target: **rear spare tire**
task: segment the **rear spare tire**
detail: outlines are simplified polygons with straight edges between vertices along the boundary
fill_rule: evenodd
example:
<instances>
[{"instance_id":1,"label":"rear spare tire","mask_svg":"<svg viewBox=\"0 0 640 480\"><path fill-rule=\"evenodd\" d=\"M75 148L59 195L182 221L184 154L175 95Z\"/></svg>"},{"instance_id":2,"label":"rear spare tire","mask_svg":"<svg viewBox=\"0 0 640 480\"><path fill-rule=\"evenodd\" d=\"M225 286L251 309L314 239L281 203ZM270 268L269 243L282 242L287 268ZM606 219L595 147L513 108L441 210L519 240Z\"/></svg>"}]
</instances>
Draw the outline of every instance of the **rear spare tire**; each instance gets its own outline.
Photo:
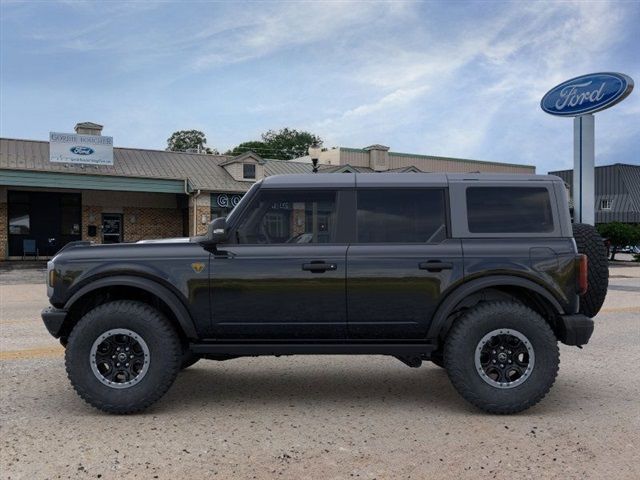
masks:
<instances>
[{"instance_id":1,"label":"rear spare tire","mask_svg":"<svg viewBox=\"0 0 640 480\"><path fill-rule=\"evenodd\" d=\"M600 310L603 304L607 293L609 276L607 252L603 239L593 226L586 224L573 224L573 234L577 247L579 253L588 256L588 288L586 293L580 296L580 313L590 317L595 317Z\"/></svg>"}]
</instances>

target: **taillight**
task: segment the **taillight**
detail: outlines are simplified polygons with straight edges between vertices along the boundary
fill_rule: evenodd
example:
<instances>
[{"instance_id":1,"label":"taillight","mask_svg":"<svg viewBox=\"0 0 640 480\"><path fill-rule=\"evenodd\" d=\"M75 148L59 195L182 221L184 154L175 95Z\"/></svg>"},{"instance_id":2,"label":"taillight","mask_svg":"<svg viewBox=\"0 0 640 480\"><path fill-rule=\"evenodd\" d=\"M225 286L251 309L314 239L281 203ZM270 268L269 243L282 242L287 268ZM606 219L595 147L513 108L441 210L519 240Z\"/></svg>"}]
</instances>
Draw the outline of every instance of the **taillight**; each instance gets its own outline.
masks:
<instances>
[{"instance_id":1,"label":"taillight","mask_svg":"<svg viewBox=\"0 0 640 480\"><path fill-rule=\"evenodd\" d=\"M578 293L583 296L588 290L588 257L583 254L578 255L578 270L577 281Z\"/></svg>"}]
</instances>

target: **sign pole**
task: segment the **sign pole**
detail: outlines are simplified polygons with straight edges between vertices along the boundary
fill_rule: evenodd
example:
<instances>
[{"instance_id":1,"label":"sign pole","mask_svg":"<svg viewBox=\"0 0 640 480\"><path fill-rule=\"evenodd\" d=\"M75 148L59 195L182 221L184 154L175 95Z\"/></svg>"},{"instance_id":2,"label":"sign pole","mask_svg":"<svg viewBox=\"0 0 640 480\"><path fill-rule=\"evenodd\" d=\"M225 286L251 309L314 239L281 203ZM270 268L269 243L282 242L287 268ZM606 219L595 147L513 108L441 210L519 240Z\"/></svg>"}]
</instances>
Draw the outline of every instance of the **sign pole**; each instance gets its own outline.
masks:
<instances>
[{"instance_id":1,"label":"sign pole","mask_svg":"<svg viewBox=\"0 0 640 480\"><path fill-rule=\"evenodd\" d=\"M595 167L594 136L594 117L591 113L574 117L574 154L573 187L574 222L595 225L595 203L594 180Z\"/></svg>"}]
</instances>

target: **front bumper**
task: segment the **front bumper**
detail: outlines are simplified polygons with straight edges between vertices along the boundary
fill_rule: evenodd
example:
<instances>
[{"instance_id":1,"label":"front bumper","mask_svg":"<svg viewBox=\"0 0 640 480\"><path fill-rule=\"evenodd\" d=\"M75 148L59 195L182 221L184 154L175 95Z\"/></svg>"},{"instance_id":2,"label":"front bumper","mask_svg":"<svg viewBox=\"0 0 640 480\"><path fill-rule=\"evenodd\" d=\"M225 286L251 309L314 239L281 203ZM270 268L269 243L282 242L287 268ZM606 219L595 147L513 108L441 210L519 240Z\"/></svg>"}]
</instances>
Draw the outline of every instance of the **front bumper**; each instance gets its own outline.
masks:
<instances>
[{"instance_id":1,"label":"front bumper","mask_svg":"<svg viewBox=\"0 0 640 480\"><path fill-rule=\"evenodd\" d=\"M68 312L65 310L55 308L55 307L50 306L42 310L41 315L44 323L46 327L50 334L56 338L59 338L61 335L62 328Z\"/></svg>"},{"instance_id":2,"label":"front bumper","mask_svg":"<svg viewBox=\"0 0 640 480\"><path fill-rule=\"evenodd\" d=\"M572 315L564 315L560 317L560 321L558 327L558 339L564 344L572 346L580 346L588 343L594 329L594 320L582 314L574 314Z\"/></svg>"}]
</instances>

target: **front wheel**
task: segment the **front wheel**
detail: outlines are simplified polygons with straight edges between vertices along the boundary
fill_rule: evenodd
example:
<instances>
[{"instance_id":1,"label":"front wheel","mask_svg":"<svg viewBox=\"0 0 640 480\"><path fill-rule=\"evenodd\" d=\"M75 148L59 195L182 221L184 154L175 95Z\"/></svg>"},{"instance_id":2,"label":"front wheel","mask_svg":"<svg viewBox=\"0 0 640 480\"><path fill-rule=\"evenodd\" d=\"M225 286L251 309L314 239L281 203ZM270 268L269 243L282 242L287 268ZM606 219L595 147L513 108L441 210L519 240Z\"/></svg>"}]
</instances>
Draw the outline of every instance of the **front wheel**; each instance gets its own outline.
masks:
<instances>
[{"instance_id":1,"label":"front wheel","mask_svg":"<svg viewBox=\"0 0 640 480\"><path fill-rule=\"evenodd\" d=\"M88 312L74 327L69 337L65 355L67 374L75 390L87 403L105 412L122 414L138 412L148 407L162 396L173 383L181 365L182 353L179 337L173 326L157 309L140 302L124 300L103 304Z\"/></svg>"},{"instance_id":2,"label":"front wheel","mask_svg":"<svg viewBox=\"0 0 640 480\"><path fill-rule=\"evenodd\" d=\"M548 393L556 378L559 365L559 352L556 337L547 322L536 312L517 302L487 302L474 307L456 321L446 339L444 351L444 365L454 387L467 401L490 413L505 414L520 412L536 404Z\"/></svg>"}]
</instances>

